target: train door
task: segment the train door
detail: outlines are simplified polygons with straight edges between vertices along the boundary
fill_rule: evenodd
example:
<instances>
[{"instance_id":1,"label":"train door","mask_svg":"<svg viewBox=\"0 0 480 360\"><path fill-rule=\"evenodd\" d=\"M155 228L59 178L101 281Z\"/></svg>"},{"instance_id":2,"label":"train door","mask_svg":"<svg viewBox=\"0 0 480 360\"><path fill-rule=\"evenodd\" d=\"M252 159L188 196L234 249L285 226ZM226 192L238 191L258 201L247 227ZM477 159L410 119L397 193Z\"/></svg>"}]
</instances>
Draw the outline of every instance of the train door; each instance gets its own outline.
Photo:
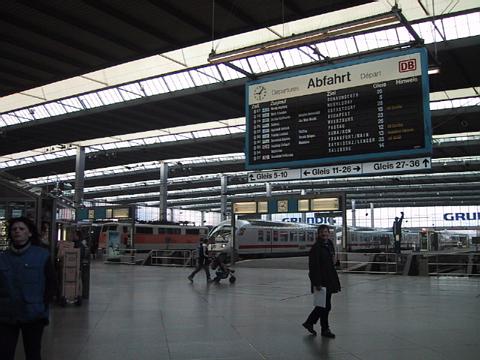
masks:
<instances>
[{"instance_id":1,"label":"train door","mask_svg":"<svg viewBox=\"0 0 480 360\"><path fill-rule=\"evenodd\" d=\"M271 253L272 249L273 233L272 229L266 229L264 230L265 238L265 247L264 252L267 254Z\"/></svg>"}]
</instances>

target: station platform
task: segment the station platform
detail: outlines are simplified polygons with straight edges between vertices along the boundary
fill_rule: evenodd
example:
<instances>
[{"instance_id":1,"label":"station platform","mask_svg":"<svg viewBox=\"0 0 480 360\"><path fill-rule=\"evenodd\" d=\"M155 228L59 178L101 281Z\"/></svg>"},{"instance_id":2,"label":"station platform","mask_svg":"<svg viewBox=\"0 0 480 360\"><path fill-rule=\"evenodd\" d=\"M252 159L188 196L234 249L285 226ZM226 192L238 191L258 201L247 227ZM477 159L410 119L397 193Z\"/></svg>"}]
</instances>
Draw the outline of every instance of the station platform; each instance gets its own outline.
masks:
<instances>
[{"instance_id":1,"label":"station platform","mask_svg":"<svg viewBox=\"0 0 480 360\"><path fill-rule=\"evenodd\" d=\"M234 285L224 280L219 284L206 284L205 273L199 271L192 284L186 279L193 268L162 267L106 264L99 262L92 262L90 297L82 306L52 307L51 323L46 329L43 341L43 358L47 360L65 359L76 360L164 359L169 360L195 359L200 360L259 360L263 359L290 360L322 359L349 360L403 359L442 360L476 360L480 351L480 279L463 277L430 277L386 275L340 274L343 291L333 296L333 307L330 318L331 329L338 337L330 339L309 335L301 325L313 308L306 268L307 258L248 260L235 265L237 281ZM23 348L17 348L17 359L24 359Z\"/></svg>"}]
</instances>

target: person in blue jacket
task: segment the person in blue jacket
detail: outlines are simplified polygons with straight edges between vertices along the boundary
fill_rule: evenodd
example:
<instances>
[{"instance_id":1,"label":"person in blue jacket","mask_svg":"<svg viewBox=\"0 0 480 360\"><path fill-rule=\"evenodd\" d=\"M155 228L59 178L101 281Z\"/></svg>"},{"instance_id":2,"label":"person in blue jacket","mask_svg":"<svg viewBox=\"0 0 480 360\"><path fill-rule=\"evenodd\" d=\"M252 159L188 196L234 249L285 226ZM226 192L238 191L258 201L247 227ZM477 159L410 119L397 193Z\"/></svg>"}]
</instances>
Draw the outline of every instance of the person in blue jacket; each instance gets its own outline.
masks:
<instances>
[{"instance_id":1,"label":"person in blue jacket","mask_svg":"<svg viewBox=\"0 0 480 360\"><path fill-rule=\"evenodd\" d=\"M8 230L9 248L5 251L0 252L0 351L2 360L14 360L20 330L22 335L26 360L41 360L41 344L44 327L49 323L49 304L55 293L56 281L53 267L48 250L40 246L37 229L33 222L27 218L22 217L10 219Z\"/></svg>"}]
</instances>

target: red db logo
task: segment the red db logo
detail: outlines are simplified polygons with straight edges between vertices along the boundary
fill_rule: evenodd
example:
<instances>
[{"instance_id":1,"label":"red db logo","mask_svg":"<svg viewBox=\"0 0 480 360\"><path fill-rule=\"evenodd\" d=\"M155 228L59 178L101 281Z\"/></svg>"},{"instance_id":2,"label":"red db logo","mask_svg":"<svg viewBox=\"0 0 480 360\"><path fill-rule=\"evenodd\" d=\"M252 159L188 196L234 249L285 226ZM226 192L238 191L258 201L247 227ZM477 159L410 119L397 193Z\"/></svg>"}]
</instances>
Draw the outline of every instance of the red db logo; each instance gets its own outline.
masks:
<instances>
[{"instance_id":1,"label":"red db logo","mask_svg":"<svg viewBox=\"0 0 480 360\"><path fill-rule=\"evenodd\" d=\"M416 59L406 59L408 60L403 60L399 62L399 72L406 72L413 71L417 69Z\"/></svg>"}]
</instances>

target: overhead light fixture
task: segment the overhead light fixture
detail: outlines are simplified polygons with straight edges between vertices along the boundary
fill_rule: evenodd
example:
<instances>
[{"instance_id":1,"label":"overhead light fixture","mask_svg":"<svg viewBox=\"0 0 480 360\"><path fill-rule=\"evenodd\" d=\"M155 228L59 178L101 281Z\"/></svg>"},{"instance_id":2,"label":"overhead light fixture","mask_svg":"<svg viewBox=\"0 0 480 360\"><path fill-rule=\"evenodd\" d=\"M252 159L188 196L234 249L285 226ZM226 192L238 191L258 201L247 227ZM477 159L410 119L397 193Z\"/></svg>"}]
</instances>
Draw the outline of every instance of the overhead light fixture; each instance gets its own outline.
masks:
<instances>
[{"instance_id":1,"label":"overhead light fixture","mask_svg":"<svg viewBox=\"0 0 480 360\"><path fill-rule=\"evenodd\" d=\"M428 74L431 75L440 73L440 68L436 66L432 67L429 67L428 70Z\"/></svg>"},{"instance_id":2,"label":"overhead light fixture","mask_svg":"<svg viewBox=\"0 0 480 360\"><path fill-rule=\"evenodd\" d=\"M241 59L248 57L285 49L293 48L299 46L337 37L343 35L352 34L390 24L399 22L397 14L389 12L370 17L340 24L330 27L300 34L293 35L288 37L252 46L221 53L216 53L213 49L208 58L208 61L213 64L223 63Z\"/></svg>"}]
</instances>

